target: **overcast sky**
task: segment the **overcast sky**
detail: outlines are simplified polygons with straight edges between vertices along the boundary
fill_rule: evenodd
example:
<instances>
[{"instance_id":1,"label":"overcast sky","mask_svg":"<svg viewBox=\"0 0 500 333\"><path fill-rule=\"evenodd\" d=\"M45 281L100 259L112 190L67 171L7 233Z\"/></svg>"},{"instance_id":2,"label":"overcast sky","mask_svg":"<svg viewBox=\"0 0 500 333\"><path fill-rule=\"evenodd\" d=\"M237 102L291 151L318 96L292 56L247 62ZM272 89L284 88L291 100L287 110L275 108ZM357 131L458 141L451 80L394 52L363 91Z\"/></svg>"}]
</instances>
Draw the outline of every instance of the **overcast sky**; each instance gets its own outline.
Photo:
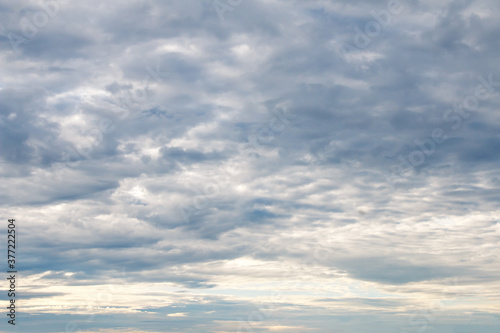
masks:
<instances>
[{"instance_id":1,"label":"overcast sky","mask_svg":"<svg viewBox=\"0 0 500 333\"><path fill-rule=\"evenodd\" d=\"M500 3L496 0L388 0L192 0L140 1L0 0L0 216L3 221L15 217L18 231L18 319L14 330L3 315L0 332L173 332L450 333L494 333L500 328L500 209ZM1 303L8 304L4 282Z\"/></svg>"}]
</instances>

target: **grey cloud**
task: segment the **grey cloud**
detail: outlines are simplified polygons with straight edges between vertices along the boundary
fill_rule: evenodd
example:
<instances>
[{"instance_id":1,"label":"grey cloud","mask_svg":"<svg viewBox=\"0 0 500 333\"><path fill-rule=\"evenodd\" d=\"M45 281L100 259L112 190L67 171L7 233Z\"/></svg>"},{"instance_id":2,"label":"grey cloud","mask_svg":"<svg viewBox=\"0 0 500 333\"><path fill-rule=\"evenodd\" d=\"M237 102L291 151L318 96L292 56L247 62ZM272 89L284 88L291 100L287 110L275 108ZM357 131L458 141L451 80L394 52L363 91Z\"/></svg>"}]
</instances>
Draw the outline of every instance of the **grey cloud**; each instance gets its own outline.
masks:
<instances>
[{"instance_id":1,"label":"grey cloud","mask_svg":"<svg viewBox=\"0 0 500 333\"><path fill-rule=\"evenodd\" d=\"M497 226L500 176L497 169L499 120L498 3L494 1L402 1L404 9L363 48L354 47L342 55L337 46L355 43L357 26L363 31L375 12L387 11L387 2L360 1L234 1L221 20L212 1L61 2L58 12L14 53L8 33L23 36L22 18L32 19L44 3L0 1L0 54L5 64L0 71L0 215L19 218L24 270L34 292L27 300L34 306L66 297L79 304L52 314L37 309L26 315L26 332L32 332L37 322L45 331L62 332L66 323L76 319L89 331L126 326L147 331L236 331L258 307L249 300L262 300L277 292L284 298L273 302L281 313L251 324L255 331L269 331L282 325L288 331L388 332L406 328L413 311L431 298L441 296L442 280L459 276L464 282L462 295L472 295L480 289L492 291L476 302L452 299L435 324L436 329L466 327L455 318L474 311L486 323L482 326L471 320L470 330L493 332L496 314L488 302L495 297ZM130 293L131 304L123 305L113 298L91 324L80 313L86 304L78 303L85 286L101 287L120 281L131 291L142 283L144 299ZM491 73L493 84L468 118L457 118L461 109L453 107L464 102ZM448 136L428 153L418 143L429 139L438 127ZM399 158L408 160L417 153L425 159L406 174ZM271 127L278 105L284 105L285 127ZM63 294L35 290L55 283L65 286ZM117 278L112 271L122 268L129 273ZM189 221L182 216L182 209L189 209ZM186 312L188 317L168 315Z\"/></svg>"}]
</instances>

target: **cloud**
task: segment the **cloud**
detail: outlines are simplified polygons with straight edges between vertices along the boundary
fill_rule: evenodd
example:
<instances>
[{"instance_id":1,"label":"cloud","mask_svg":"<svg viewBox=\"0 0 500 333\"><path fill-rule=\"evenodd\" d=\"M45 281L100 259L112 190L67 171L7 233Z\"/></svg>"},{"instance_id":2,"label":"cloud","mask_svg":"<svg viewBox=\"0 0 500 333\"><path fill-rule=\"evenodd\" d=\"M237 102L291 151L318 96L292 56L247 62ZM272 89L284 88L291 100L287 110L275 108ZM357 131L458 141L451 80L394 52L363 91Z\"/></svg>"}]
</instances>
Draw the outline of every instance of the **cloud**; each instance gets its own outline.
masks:
<instances>
[{"instance_id":1,"label":"cloud","mask_svg":"<svg viewBox=\"0 0 500 333\"><path fill-rule=\"evenodd\" d=\"M167 317L185 317L188 315L185 313L170 313L172 314L167 314Z\"/></svg>"},{"instance_id":2,"label":"cloud","mask_svg":"<svg viewBox=\"0 0 500 333\"><path fill-rule=\"evenodd\" d=\"M499 4L494 1L402 1L397 14L388 2L356 1L225 1L199 0L79 2L29 0L0 4L0 99L0 215L18 221L20 268L23 288L20 332L46 331L117 332L220 332L251 331L377 332L429 328L444 332L466 327L472 331L496 332L498 310L494 304L498 292L499 192L498 155L500 69L498 65ZM392 10L389 23L376 27Z\"/></svg>"}]
</instances>

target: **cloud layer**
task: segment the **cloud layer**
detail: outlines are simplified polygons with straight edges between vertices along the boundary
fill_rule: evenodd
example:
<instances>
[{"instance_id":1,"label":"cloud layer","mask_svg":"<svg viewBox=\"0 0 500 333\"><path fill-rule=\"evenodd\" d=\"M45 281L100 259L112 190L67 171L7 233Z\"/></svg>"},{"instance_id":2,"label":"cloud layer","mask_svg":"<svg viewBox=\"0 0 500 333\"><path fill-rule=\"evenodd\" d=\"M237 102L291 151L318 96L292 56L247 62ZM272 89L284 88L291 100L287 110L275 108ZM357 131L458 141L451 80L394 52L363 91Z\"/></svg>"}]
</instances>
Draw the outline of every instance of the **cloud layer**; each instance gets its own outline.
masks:
<instances>
[{"instance_id":1,"label":"cloud layer","mask_svg":"<svg viewBox=\"0 0 500 333\"><path fill-rule=\"evenodd\" d=\"M500 130L499 3L493 0L385 1L179 0L157 1L25 1L0 1L0 139L0 217L17 219L19 234L20 305L19 332L332 332L496 332L500 326L498 302L500 294L499 273Z\"/></svg>"}]
</instances>

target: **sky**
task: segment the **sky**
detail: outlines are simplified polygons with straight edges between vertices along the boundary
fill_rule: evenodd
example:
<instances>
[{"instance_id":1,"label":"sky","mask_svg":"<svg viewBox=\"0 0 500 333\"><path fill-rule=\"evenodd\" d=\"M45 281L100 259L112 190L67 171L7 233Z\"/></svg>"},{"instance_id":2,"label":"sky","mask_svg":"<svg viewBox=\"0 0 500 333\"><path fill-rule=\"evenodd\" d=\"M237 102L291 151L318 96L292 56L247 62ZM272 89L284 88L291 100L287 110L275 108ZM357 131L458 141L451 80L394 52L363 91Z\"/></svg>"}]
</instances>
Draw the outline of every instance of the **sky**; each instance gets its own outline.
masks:
<instances>
[{"instance_id":1,"label":"sky","mask_svg":"<svg viewBox=\"0 0 500 333\"><path fill-rule=\"evenodd\" d=\"M189 0L141 1L0 0L0 218L4 221L2 247L6 247L7 219L16 219L17 304L16 326L10 325L3 310L0 332L108 333L183 332L217 333L256 332L355 333L494 333L500 328L500 167L500 2L493 0ZM5 310L9 300L5 278L0 297Z\"/></svg>"}]
</instances>

